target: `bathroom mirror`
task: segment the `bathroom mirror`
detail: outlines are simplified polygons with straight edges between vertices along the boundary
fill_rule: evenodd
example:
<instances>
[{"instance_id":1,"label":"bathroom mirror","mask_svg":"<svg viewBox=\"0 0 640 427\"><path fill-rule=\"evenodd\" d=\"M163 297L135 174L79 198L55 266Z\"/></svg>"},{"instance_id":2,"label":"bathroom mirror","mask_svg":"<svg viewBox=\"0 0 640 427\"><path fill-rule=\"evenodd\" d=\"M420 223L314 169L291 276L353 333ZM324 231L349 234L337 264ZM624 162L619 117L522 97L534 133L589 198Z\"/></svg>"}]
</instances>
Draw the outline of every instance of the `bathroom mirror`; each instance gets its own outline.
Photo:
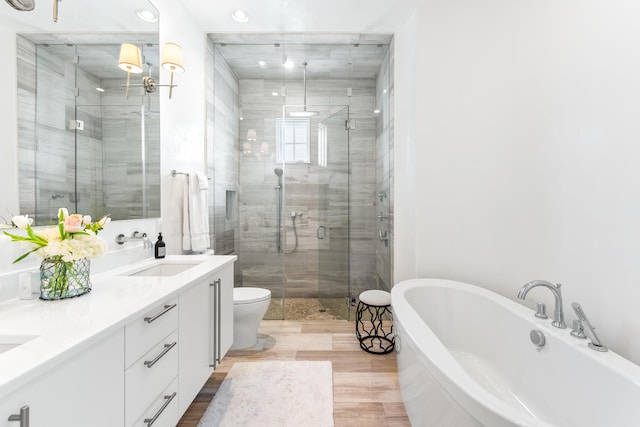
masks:
<instances>
[{"instance_id":1,"label":"bathroom mirror","mask_svg":"<svg viewBox=\"0 0 640 427\"><path fill-rule=\"evenodd\" d=\"M59 207L96 217L110 213L113 220L160 217L160 121L158 93L148 94L139 86L145 74L158 78L159 62L157 10L146 0L103 2L88 0L79 8L61 3L58 24L52 24L48 5L40 3L36 9L40 13L0 11L2 15L16 13L16 31L18 134L18 195L20 212L34 217L37 226L51 223ZM142 49L143 74L132 74L129 95L125 96L127 73L118 67L120 43L134 43ZM145 9L153 22L145 21L138 17Z\"/></svg>"}]
</instances>

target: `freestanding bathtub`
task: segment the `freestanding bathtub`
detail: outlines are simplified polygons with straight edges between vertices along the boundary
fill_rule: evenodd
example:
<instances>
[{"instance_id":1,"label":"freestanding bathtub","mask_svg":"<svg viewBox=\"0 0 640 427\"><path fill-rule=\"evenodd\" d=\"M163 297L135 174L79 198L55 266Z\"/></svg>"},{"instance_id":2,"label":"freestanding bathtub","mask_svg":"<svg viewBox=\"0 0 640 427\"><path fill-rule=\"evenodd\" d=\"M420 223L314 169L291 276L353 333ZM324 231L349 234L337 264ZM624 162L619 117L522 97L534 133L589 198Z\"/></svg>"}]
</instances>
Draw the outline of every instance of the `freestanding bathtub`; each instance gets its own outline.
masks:
<instances>
[{"instance_id":1,"label":"freestanding bathtub","mask_svg":"<svg viewBox=\"0 0 640 427\"><path fill-rule=\"evenodd\" d=\"M575 338L569 335L570 328L560 329L551 326L551 319L537 319L531 309L485 289L468 284L438 279L414 279L397 284L391 291L394 316L399 383L407 412L413 427L517 426L600 427L640 426L640 367L612 352L597 352L586 347L589 340ZM540 330L546 336L546 345L539 348L530 341L530 330ZM605 345L607 337L600 335Z\"/></svg>"}]
</instances>

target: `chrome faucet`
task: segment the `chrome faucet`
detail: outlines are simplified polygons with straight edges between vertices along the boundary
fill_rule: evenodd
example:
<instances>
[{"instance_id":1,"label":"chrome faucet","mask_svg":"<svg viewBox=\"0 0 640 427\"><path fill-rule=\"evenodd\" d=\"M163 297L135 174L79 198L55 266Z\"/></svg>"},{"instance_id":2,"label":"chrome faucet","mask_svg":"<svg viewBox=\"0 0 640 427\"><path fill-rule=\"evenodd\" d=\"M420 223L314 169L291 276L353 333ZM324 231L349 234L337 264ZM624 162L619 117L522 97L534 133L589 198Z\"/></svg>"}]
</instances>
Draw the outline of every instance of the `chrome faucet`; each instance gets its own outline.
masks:
<instances>
[{"instance_id":1,"label":"chrome faucet","mask_svg":"<svg viewBox=\"0 0 640 427\"><path fill-rule=\"evenodd\" d=\"M518 293L517 297L522 300L524 300L528 292L533 288L541 286L548 288L553 293L555 301L554 315L554 319L551 326L564 329L566 326L564 319L563 305L561 291L561 284L554 284L544 280L534 280L524 285Z\"/></svg>"},{"instance_id":2,"label":"chrome faucet","mask_svg":"<svg viewBox=\"0 0 640 427\"><path fill-rule=\"evenodd\" d=\"M116 242L121 245L129 241L143 241L143 249L150 249L154 246L152 241L148 237L146 233L141 233L135 230L129 238L123 234L119 234L116 238Z\"/></svg>"}]
</instances>

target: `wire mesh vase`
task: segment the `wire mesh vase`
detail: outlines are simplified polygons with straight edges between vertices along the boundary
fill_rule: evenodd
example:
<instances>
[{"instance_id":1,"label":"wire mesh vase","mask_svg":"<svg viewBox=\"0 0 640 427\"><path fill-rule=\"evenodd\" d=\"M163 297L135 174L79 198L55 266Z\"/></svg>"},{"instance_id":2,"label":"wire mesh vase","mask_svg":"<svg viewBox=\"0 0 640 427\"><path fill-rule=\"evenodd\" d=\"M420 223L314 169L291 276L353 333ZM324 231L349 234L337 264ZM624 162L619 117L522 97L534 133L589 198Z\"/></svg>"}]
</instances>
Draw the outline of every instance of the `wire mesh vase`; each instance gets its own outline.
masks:
<instances>
[{"instance_id":1,"label":"wire mesh vase","mask_svg":"<svg viewBox=\"0 0 640 427\"><path fill-rule=\"evenodd\" d=\"M55 300L80 296L91 291L90 272L90 260L85 258L75 261L66 262L61 259L55 258L47 258L42 261L40 268L41 283L40 288L40 299L45 300Z\"/></svg>"}]
</instances>

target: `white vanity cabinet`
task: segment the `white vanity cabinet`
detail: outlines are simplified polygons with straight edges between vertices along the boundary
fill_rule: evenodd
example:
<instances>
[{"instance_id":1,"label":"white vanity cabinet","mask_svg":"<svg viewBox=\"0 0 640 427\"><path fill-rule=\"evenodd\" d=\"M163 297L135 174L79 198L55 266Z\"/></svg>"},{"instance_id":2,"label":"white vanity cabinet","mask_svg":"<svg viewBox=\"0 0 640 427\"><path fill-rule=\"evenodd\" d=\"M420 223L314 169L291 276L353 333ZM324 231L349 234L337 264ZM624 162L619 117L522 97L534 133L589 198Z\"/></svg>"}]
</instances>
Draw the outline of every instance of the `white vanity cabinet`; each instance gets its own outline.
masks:
<instances>
[{"instance_id":1,"label":"white vanity cabinet","mask_svg":"<svg viewBox=\"0 0 640 427\"><path fill-rule=\"evenodd\" d=\"M48 371L0 400L0 427L20 427L20 421L8 421L10 415L19 414L22 406L29 406L29 427L111 427L123 425L124 417L124 401L122 395L124 384L123 370L124 366L124 334L121 327L118 331L101 340L89 348L57 364L53 363Z\"/></svg>"},{"instance_id":2,"label":"white vanity cabinet","mask_svg":"<svg viewBox=\"0 0 640 427\"><path fill-rule=\"evenodd\" d=\"M177 407L178 395L177 383L179 348L178 318L179 304L178 297L158 305L125 326L125 386L124 390L125 406L125 426L143 425L154 419L153 425L176 425L179 419Z\"/></svg>"},{"instance_id":3,"label":"white vanity cabinet","mask_svg":"<svg viewBox=\"0 0 640 427\"><path fill-rule=\"evenodd\" d=\"M31 309L38 315L20 318L21 310L15 310L15 317L5 316L0 324L0 336L2 325L24 324L25 319L45 318L59 329L78 333L74 342L67 335L46 331L21 348L0 353L0 378L11 378L11 368L24 371L12 377L17 383L13 389L10 383L0 384L0 427L171 427L175 426L231 345L233 338L233 257L200 257L201 263L192 272L175 278L132 277L115 283L106 275L101 288L75 306L71 303L31 303ZM12 419L28 406L29 424ZM33 362L21 364L13 351L24 352ZM90 329L72 330L73 325L85 325L89 319ZM191 263L194 258L186 256L176 260ZM37 359L39 353L49 352L51 356ZM119 298L127 298L126 303L118 307Z\"/></svg>"},{"instance_id":4,"label":"white vanity cabinet","mask_svg":"<svg viewBox=\"0 0 640 427\"><path fill-rule=\"evenodd\" d=\"M180 334L179 363L179 408L181 415L186 410L218 364L229 349L233 340L233 265L214 272L186 291L180 294L179 301L179 330Z\"/></svg>"}]
</instances>

